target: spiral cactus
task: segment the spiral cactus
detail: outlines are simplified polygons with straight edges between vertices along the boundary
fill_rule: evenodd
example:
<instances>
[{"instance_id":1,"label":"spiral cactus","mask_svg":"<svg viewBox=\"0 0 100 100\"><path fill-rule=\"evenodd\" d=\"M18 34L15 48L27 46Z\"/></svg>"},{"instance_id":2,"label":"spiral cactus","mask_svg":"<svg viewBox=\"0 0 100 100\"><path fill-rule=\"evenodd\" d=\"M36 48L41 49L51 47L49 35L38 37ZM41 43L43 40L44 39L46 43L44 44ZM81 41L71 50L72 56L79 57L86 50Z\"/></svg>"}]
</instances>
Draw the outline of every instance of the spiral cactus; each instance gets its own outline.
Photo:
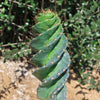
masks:
<instances>
[{"instance_id":1,"label":"spiral cactus","mask_svg":"<svg viewBox=\"0 0 100 100\"><path fill-rule=\"evenodd\" d=\"M45 11L47 12L40 13L36 18L36 22L37 22L33 27L33 33L34 31L37 36L31 41L30 46L34 51L35 49L35 55L32 57L31 62L31 63L35 64L38 68L33 72L33 76L34 74L41 82L41 83L38 88L37 91L38 98L41 100L65 100L67 99L66 96L67 89L65 84L68 78L69 74L68 66L70 65L70 58L68 53L66 49L68 42L66 37L63 32L63 30L60 19L57 15L58 14L53 13L49 11Z\"/></svg>"}]
</instances>

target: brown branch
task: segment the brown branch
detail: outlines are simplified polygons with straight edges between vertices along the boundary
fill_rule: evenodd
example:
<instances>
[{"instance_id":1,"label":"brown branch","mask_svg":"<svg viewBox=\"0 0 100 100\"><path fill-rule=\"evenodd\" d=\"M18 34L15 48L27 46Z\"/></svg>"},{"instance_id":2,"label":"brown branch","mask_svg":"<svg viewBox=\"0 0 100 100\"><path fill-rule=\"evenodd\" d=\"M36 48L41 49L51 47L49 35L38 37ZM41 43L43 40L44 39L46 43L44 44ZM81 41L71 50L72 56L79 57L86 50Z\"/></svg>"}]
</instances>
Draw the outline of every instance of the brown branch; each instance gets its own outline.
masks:
<instances>
[{"instance_id":1,"label":"brown branch","mask_svg":"<svg viewBox=\"0 0 100 100\"><path fill-rule=\"evenodd\" d=\"M86 19L91 16L94 15L98 14L99 12L100 14L100 10L99 8L96 12L92 13L90 13L87 17L83 18Z\"/></svg>"},{"instance_id":2,"label":"brown branch","mask_svg":"<svg viewBox=\"0 0 100 100\"><path fill-rule=\"evenodd\" d=\"M56 13L57 5L56 0L55 1L55 11Z\"/></svg>"},{"instance_id":3,"label":"brown branch","mask_svg":"<svg viewBox=\"0 0 100 100\"><path fill-rule=\"evenodd\" d=\"M27 14L28 6L26 4L25 11L24 23L25 24L27 18Z\"/></svg>"},{"instance_id":4,"label":"brown branch","mask_svg":"<svg viewBox=\"0 0 100 100\"><path fill-rule=\"evenodd\" d=\"M24 50L20 52L18 52L11 56L13 57L18 54L20 54L27 51L31 51L31 49L28 49Z\"/></svg>"},{"instance_id":5,"label":"brown branch","mask_svg":"<svg viewBox=\"0 0 100 100\"><path fill-rule=\"evenodd\" d=\"M5 21L1 19L0 20L0 21L10 23L15 26L19 28L23 29L23 27L14 23L7 20Z\"/></svg>"},{"instance_id":6,"label":"brown branch","mask_svg":"<svg viewBox=\"0 0 100 100\"><path fill-rule=\"evenodd\" d=\"M67 4L67 0L64 0L64 4L66 5Z\"/></svg>"},{"instance_id":7,"label":"brown branch","mask_svg":"<svg viewBox=\"0 0 100 100\"><path fill-rule=\"evenodd\" d=\"M42 0L41 7L42 12L44 8L44 0Z\"/></svg>"},{"instance_id":8,"label":"brown branch","mask_svg":"<svg viewBox=\"0 0 100 100\"><path fill-rule=\"evenodd\" d=\"M5 47L15 45L21 44L23 41L22 42L16 43L7 44L1 45L1 47ZM24 42L26 43L22 43L25 44L29 45L29 42Z\"/></svg>"},{"instance_id":9,"label":"brown branch","mask_svg":"<svg viewBox=\"0 0 100 100\"><path fill-rule=\"evenodd\" d=\"M9 12L10 15L12 10L14 3L13 1L15 0L12 0L12 2Z\"/></svg>"},{"instance_id":10,"label":"brown branch","mask_svg":"<svg viewBox=\"0 0 100 100\"><path fill-rule=\"evenodd\" d=\"M14 43L10 44L5 44L0 47L7 47L8 46L20 44L21 43Z\"/></svg>"},{"instance_id":11,"label":"brown branch","mask_svg":"<svg viewBox=\"0 0 100 100\"><path fill-rule=\"evenodd\" d=\"M11 22L7 20L8 21L5 21L1 19L0 20L0 21L9 23L19 28L23 29L25 28L21 26L16 24L16 23ZM34 35L32 33L28 31L27 33L28 33L32 36Z\"/></svg>"},{"instance_id":12,"label":"brown branch","mask_svg":"<svg viewBox=\"0 0 100 100\"><path fill-rule=\"evenodd\" d=\"M18 2L14 0L15 1L9 0L7 1L9 1L19 5L21 5L20 2ZM34 7L31 5L27 5L29 7ZM26 6L26 5L24 2L22 5Z\"/></svg>"},{"instance_id":13,"label":"brown branch","mask_svg":"<svg viewBox=\"0 0 100 100\"><path fill-rule=\"evenodd\" d=\"M89 18L87 17L93 16L91 15L95 15L99 13L100 13L99 9L98 11L97 11L93 13L91 13L84 18L84 20ZM78 19L74 20L66 20L69 22L81 21L79 20L81 19Z\"/></svg>"},{"instance_id":14,"label":"brown branch","mask_svg":"<svg viewBox=\"0 0 100 100\"><path fill-rule=\"evenodd\" d=\"M65 22L67 18L66 17L66 13L65 11L64 20ZM67 1L67 0L64 0L64 4L66 7Z\"/></svg>"}]
</instances>

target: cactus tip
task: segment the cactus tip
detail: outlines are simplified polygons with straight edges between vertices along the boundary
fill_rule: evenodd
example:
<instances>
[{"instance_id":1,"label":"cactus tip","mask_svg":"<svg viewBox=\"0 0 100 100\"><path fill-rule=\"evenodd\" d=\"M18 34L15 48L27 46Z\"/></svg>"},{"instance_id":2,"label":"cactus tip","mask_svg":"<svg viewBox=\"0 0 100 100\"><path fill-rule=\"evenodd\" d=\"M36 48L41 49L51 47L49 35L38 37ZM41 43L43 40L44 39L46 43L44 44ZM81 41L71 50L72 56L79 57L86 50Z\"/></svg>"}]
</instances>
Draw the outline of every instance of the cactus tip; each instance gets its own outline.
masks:
<instances>
[{"instance_id":1,"label":"cactus tip","mask_svg":"<svg viewBox=\"0 0 100 100\"><path fill-rule=\"evenodd\" d=\"M60 74L61 73L58 73L58 77Z\"/></svg>"},{"instance_id":2,"label":"cactus tip","mask_svg":"<svg viewBox=\"0 0 100 100\"><path fill-rule=\"evenodd\" d=\"M63 33L60 33L61 36Z\"/></svg>"},{"instance_id":3,"label":"cactus tip","mask_svg":"<svg viewBox=\"0 0 100 100\"><path fill-rule=\"evenodd\" d=\"M42 67L45 68L45 65Z\"/></svg>"},{"instance_id":4,"label":"cactus tip","mask_svg":"<svg viewBox=\"0 0 100 100\"><path fill-rule=\"evenodd\" d=\"M53 98L54 98L54 96L50 97Z\"/></svg>"},{"instance_id":5,"label":"cactus tip","mask_svg":"<svg viewBox=\"0 0 100 100\"><path fill-rule=\"evenodd\" d=\"M56 89L59 91L60 89L61 88Z\"/></svg>"},{"instance_id":6,"label":"cactus tip","mask_svg":"<svg viewBox=\"0 0 100 100\"><path fill-rule=\"evenodd\" d=\"M54 96L56 93L57 92L54 92Z\"/></svg>"},{"instance_id":7,"label":"cactus tip","mask_svg":"<svg viewBox=\"0 0 100 100\"><path fill-rule=\"evenodd\" d=\"M47 43L47 48L49 46Z\"/></svg>"},{"instance_id":8,"label":"cactus tip","mask_svg":"<svg viewBox=\"0 0 100 100\"><path fill-rule=\"evenodd\" d=\"M41 50L39 50L39 53L41 53Z\"/></svg>"},{"instance_id":9,"label":"cactus tip","mask_svg":"<svg viewBox=\"0 0 100 100\"><path fill-rule=\"evenodd\" d=\"M48 21L50 19L45 20Z\"/></svg>"},{"instance_id":10,"label":"cactus tip","mask_svg":"<svg viewBox=\"0 0 100 100\"><path fill-rule=\"evenodd\" d=\"M35 57L35 55L32 56Z\"/></svg>"},{"instance_id":11,"label":"cactus tip","mask_svg":"<svg viewBox=\"0 0 100 100\"><path fill-rule=\"evenodd\" d=\"M54 80L54 77L53 77L50 79Z\"/></svg>"},{"instance_id":12,"label":"cactus tip","mask_svg":"<svg viewBox=\"0 0 100 100\"><path fill-rule=\"evenodd\" d=\"M57 39L54 39L55 42Z\"/></svg>"},{"instance_id":13,"label":"cactus tip","mask_svg":"<svg viewBox=\"0 0 100 100\"><path fill-rule=\"evenodd\" d=\"M38 70L38 67L36 67L36 70Z\"/></svg>"},{"instance_id":14,"label":"cactus tip","mask_svg":"<svg viewBox=\"0 0 100 100\"><path fill-rule=\"evenodd\" d=\"M67 81L67 78L64 80Z\"/></svg>"},{"instance_id":15,"label":"cactus tip","mask_svg":"<svg viewBox=\"0 0 100 100\"><path fill-rule=\"evenodd\" d=\"M57 57L60 58L59 54Z\"/></svg>"},{"instance_id":16,"label":"cactus tip","mask_svg":"<svg viewBox=\"0 0 100 100\"><path fill-rule=\"evenodd\" d=\"M40 23L39 21L38 24Z\"/></svg>"},{"instance_id":17,"label":"cactus tip","mask_svg":"<svg viewBox=\"0 0 100 100\"><path fill-rule=\"evenodd\" d=\"M62 86L64 86L64 83L62 83Z\"/></svg>"},{"instance_id":18,"label":"cactus tip","mask_svg":"<svg viewBox=\"0 0 100 100\"><path fill-rule=\"evenodd\" d=\"M46 81L45 79L44 83L48 82Z\"/></svg>"},{"instance_id":19,"label":"cactus tip","mask_svg":"<svg viewBox=\"0 0 100 100\"><path fill-rule=\"evenodd\" d=\"M43 35L41 34L40 32L39 36Z\"/></svg>"},{"instance_id":20,"label":"cactus tip","mask_svg":"<svg viewBox=\"0 0 100 100\"><path fill-rule=\"evenodd\" d=\"M63 49L64 52L67 50Z\"/></svg>"},{"instance_id":21,"label":"cactus tip","mask_svg":"<svg viewBox=\"0 0 100 100\"><path fill-rule=\"evenodd\" d=\"M66 69L63 69L64 72Z\"/></svg>"},{"instance_id":22,"label":"cactus tip","mask_svg":"<svg viewBox=\"0 0 100 100\"><path fill-rule=\"evenodd\" d=\"M51 64L54 64L54 62L51 62Z\"/></svg>"},{"instance_id":23,"label":"cactus tip","mask_svg":"<svg viewBox=\"0 0 100 100\"><path fill-rule=\"evenodd\" d=\"M51 30L49 29L51 28L47 29L47 30Z\"/></svg>"}]
</instances>

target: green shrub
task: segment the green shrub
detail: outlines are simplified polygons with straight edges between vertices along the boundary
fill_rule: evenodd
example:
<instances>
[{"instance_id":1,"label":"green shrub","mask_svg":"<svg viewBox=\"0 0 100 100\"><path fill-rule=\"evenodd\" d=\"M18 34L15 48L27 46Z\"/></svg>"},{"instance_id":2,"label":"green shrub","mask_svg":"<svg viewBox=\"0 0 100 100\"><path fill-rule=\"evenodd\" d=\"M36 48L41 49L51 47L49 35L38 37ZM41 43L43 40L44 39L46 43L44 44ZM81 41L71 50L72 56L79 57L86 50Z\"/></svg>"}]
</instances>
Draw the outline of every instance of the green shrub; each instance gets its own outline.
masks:
<instances>
[{"instance_id":1,"label":"green shrub","mask_svg":"<svg viewBox=\"0 0 100 100\"><path fill-rule=\"evenodd\" d=\"M33 34L31 32L31 28L30 28L33 24L32 20L33 20L35 13L36 15L37 4L38 6L37 2L34 2L34 0L16 0L18 1L12 0L4 0L0 1L0 49L3 50L4 50L3 57L4 55L6 59L4 60L9 59L17 59L24 56L28 56L29 53L31 53L31 51L26 43L30 41L33 36Z\"/></svg>"},{"instance_id":2,"label":"green shrub","mask_svg":"<svg viewBox=\"0 0 100 100\"><path fill-rule=\"evenodd\" d=\"M88 87L92 89L95 88L97 88L98 92L100 89L99 84L98 82L100 81L94 83L92 82L91 84L91 79L95 81L95 78L91 77L93 78L89 79L89 75L90 76L94 68L94 65L99 65L100 61L100 3L99 1L97 2L94 0L90 2L87 2L81 3L77 9L77 10L76 14L72 15L74 14L69 13L69 18L64 24L64 25L67 29L66 30L67 35L68 33L68 38L70 42L70 45L69 50L71 54L71 63L72 61L71 67L77 74L81 76L81 83L84 84L90 83L92 86ZM87 78L86 80L83 74L85 71L89 71L90 73L90 74L86 74L84 75L88 77ZM99 66L97 66L96 69L99 70Z\"/></svg>"}]
</instances>

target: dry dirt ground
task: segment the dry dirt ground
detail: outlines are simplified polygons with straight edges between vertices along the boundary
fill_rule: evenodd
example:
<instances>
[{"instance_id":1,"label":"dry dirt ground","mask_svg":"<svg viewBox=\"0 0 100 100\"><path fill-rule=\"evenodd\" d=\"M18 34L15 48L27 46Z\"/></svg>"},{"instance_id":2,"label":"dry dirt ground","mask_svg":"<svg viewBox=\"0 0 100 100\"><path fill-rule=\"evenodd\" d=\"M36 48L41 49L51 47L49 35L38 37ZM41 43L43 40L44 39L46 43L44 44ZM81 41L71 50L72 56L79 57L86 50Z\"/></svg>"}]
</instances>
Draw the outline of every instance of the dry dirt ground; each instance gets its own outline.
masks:
<instances>
[{"instance_id":1,"label":"dry dirt ground","mask_svg":"<svg viewBox=\"0 0 100 100\"><path fill-rule=\"evenodd\" d=\"M37 94L36 92L37 88L40 83L41 82L32 75L32 71L36 69L31 65L26 63L28 62L26 61L23 62L19 61L8 61L5 63L3 63L3 59L4 58L0 59L0 100L40 100L37 98ZM95 90L89 91L88 90L86 87L87 86L83 86L78 83L74 76L75 76L75 75L71 73L71 76L73 76L73 78L69 80L66 84L67 84L68 92L67 94L68 100L100 100L100 93L97 93Z\"/></svg>"}]
</instances>

